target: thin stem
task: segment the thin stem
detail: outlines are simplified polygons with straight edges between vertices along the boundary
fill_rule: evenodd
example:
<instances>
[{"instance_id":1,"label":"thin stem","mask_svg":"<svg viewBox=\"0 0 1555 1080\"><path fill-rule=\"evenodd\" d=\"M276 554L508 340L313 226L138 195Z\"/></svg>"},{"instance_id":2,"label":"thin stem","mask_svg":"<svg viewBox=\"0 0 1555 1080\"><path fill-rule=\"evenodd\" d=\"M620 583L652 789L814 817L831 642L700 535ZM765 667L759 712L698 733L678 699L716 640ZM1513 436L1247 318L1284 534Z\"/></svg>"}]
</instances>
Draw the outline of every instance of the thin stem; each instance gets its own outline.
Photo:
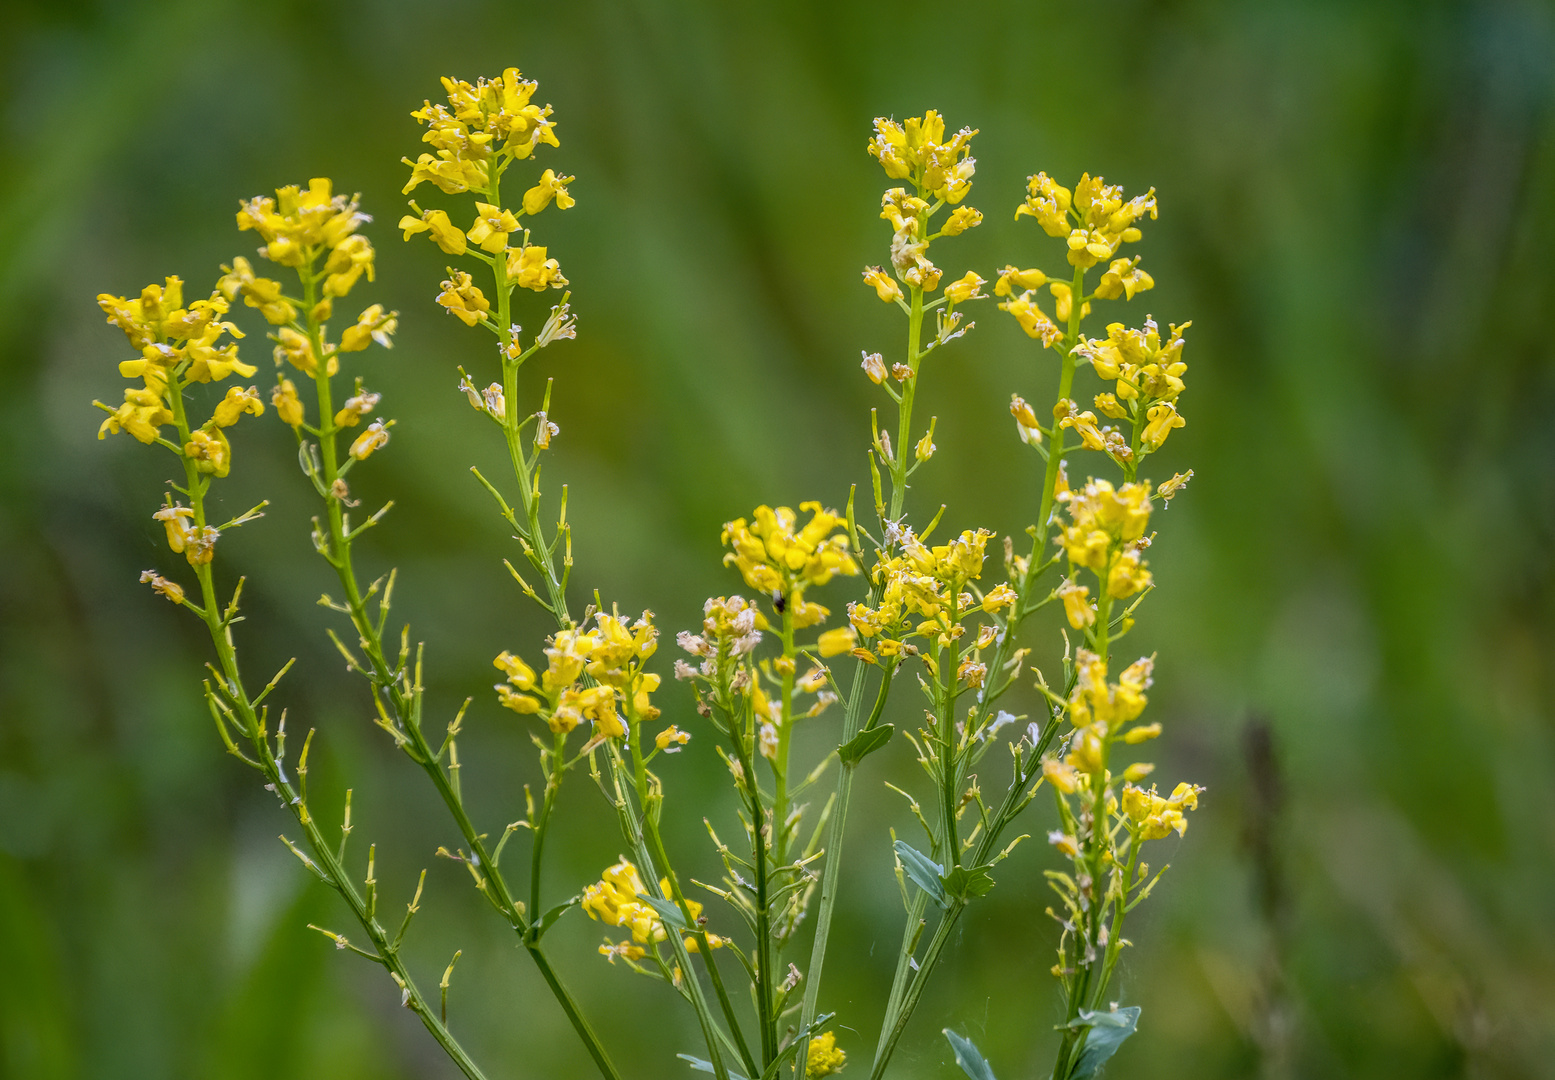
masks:
<instances>
[{"instance_id":1,"label":"thin stem","mask_svg":"<svg viewBox=\"0 0 1555 1080\"><path fill-rule=\"evenodd\" d=\"M373 695L385 705L395 719L405 750L428 776L454 820L470 852L471 865L479 871L481 891L516 932L605 1080L621 1080L601 1041L551 967L538 941L532 939L532 920L539 916L536 910L526 914L491 857L483 835L469 817L456 784L425 737L421 724L421 690L418 671L414 684L402 665L391 665L384 653L380 628L368 614L367 603L355 574L352 556L353 539L345 527L341 501L334 491L340 468L330 380L321 327L313 313L317 298L317 279L309 262L301 270L307 308L309 341L318 365L314 379L318 402L322 481L326 496L330 543L328 557L344 590L349 613L367 659Z\"/></svg>"},{"instance_id":2,"label":"thin stem","mask_svg":"<svg viewBox=\"0 0 1555 1080\"><path fill-rule=\"evenodd\" d=\"M485 1080L484 1075L422 995L399 953L397 941L391 940L346 872L336 852L324 838L302 795L283 774L281 766L271 749L267 733L242 680L235 649L217 599L210 562L194 566L202 596L202 614L216 652L223 679L222 694L230 704L254 750L254 760L265 777L268 786L289 809L303 831L310 851L325 881L341 896L376 949L375 959L393 974L403 993L406 1006L414 1011L447 1055L469 1080ZM188 457L183 458L187 486L196 529L207 526L204 497L208 484ZM191 437L183 400L183 385L174 375L168 390L182 445Z\"/></svg>"}]
</instances>

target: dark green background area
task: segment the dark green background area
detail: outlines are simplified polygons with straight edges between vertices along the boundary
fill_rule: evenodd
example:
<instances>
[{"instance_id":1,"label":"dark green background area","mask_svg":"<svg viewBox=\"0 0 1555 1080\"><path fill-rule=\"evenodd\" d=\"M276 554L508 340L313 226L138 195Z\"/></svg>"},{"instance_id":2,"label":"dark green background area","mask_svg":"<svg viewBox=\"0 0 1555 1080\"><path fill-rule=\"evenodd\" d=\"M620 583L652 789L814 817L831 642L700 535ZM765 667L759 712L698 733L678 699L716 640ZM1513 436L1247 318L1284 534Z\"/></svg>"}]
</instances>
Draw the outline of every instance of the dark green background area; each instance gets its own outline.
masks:
<instances>
[{"instance_id":1,"label":"dark green background area","mask_svg":"<svg viewBox=\"0 0 1555 1080\"><path fill-rule=\"evenodd\" d=\"M351 927L275 838L290 820L220 746L198 696L203 628L136 583L143 568L183 571L150 518L172 462L124 437L98 443L92 398L117 399L125 347L92 302L177 272L197 291L255 242L232 225L237 199L325 174L374 213L379 281L352 296L402 311L399 345L357 359L397 426L392 444L352 478L358 496L397 507L361 547L368 569L401 568L400 611L427 644L434 718L473 693L465 784L491 830L518 816L534 762L523 725L492 702L490 656L507 647L536 658L545 627L499 565L515 549L466 468L502 463L455 386L457 363L488 373L491 343L434 307L441 255L394 232L417 107L446 72L469 78L518 64L556 108L562 147L542 160L576 176L577 208L535 222L572 282L581 335L542 354L527 385L553 374L559 437L544 479L570 485L578 586L688 628L705 596L740 588L719 562L718 526L761 502L842 501L864 472L869 408L889 404L858 370L859 350L900 350L902 320L858 283L859 267L884 260L883 174L863 152L872 116L938 110L976 128L981 229L935 248L949 271L1060 263L1057 244L1011 214L1032 171L1157 187L1162 212L1138 249L1158 288L1103 318L1192 320L1184 428L1149 471L1197 470L1150 553L1159 584L1128 651L1161 651L1151 712L1166 725L1159 777L1208 785L1186 839L1157 845L1173 869L1136 920L1115 993L1144 1014L1111 1073L1132 1078L1555 1076L1555 743L1551 723L1552 343L1555 302L1555 17L1530 2L782 3L11 3L0 6L0 1070L4 1078L451 1077L381 973L304 927ZM368 723L366 699L324 639L326 571L306 539L311 504L286 430L270 415L238 426L226 507L273 499L269 515L223 540L224 576L250 575L239 642L254 678L298 655L283 695L296 727L315 726L319 807L355 789L356 859L376 840L386 908L397 909L427 865L427 901L409 948L428 986L460 947L450 1019L496 1077L586 1077L588 1063L523 955L436 847L457 839L424 781ZM969 1033L1004 1078L1038 1075L1050 1060L1058 1011L1045 883L1052 812L1044 797L924 1000L892 1075L954 1076L942 1026ZM921 397L941 448L911 495L914 515L1019 533L1034 517L1037 457L1013 438L1008 394L1049 402L1057 365L987 304L973 333L930 360ZM881 782L916 780L901 741L865 767L825 995L845 1050L867 1061L900 931L886 830L909 819ZM602 928L570 914L549 941L628 1077L679 1076L696 1028L669 992L595 956ZM699 818L735 830L726 779L681 686L658 695L695 739L665 765L674 850L693 877L716 874ZM616 858L619 838L598 794L581 782L566 791L548 888L563 898ZM1038 664L1055 664L1058 625L1046 616L1030 628ZM261 324L240 310L249 357L269 369ZM812 723L809 749L823 747L836 715Z\"/></svg>"}]
</instances>

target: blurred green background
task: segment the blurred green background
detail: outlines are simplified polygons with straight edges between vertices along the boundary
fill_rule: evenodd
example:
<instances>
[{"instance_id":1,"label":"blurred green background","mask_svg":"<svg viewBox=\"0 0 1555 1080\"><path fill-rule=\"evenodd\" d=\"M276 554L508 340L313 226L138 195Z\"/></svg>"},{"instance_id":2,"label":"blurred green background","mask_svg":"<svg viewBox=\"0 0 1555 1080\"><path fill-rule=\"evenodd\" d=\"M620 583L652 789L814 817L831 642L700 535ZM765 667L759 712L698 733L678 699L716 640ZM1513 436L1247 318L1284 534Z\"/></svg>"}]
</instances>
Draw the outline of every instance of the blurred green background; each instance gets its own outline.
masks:
<instances>
[{"instance_id":1,"label":"blurred green background","mask_svg":"<svg viewBox=\"0 0 1555 1080\"><path fill-rule=\"evenodd\" d=\"M499 648L536 649L544 628L499 566L513 546L465 470L495 449L453 385L491 346L433 306L441 256L393 231L416 108L446 72L469 78L518 64L554 105L577 208L536 223L573 283L581 336L542 355L562 431L545 479L571 484L579 586L690 627L703 597L739 587L719 564L718 525L760 502L842 501L863 472L868 409L885 401L857 370L860 349L899 350L901 321L858 283L859 267L885 258L881 171L863 152L872 116L938 110L977 128L979 230L935 248L948 271L1059 263L1055 243L1010 216L1028 172L1100 172L1134 192L1155 185L1163 212L1138 249L1159 286L1117 317L1192 321L1187 418L1153 471L1197 470L1151 554L1160 586L1130 647L1161 652L1152 711L1167 724L1160 775L1210 789L1162 887L1134 924L1116 995L1145 1012L1111 1072L1132 1077L1555 1077L1555 748L1551 723L1552 341L1555 300L1555 18L1533 0L904 4L168 2L0 5L0 568L0 1074L7 1078L444 1077L454 1075L381 975L304 927L351 928L274 837L289 821L217 742L198 696L203 630L135 581L146 566L179 571L150 518L170 463L124 437L98 443L92 398L118 399L124 344L92 302L177 272L197 291L254 241L232 225L237 199L321 174L364 196L380 281L356 294L402 311L399 346L362 361L398 425L391 447L352 480L357 495L398 505L362 547L369 568L401 567L401 611L428 645L435 715L474 693L466 782L491 829L517 816L533 756L520 726L484 693ZM452 1022L496 1077L585 1077L589 1067L532 968L435 846L456 839L423 779L384 744L323 636L326 567L312 554L290 436L269 416L238 427L231 507L272 498L271 515L225 540L226 573L250 574L241 644L254 677L298 654L285 694L296 724L316 725L320 807L354 787L358 844L378 840L386 906L402 904L421 866L432 868L412 955L429 985L458 947ZM894 1076L953 1076L941 1027L969 1032L1004 1078L1046 1074L1058 1015L1040 842L1029 844L972 913L903 1044ZM931 361L921 402L939 418L939 453L913 494L915 512L1016 533L1030 521L1037 460L1010 431L1008 394L1050 401L1056 368L1001 312L982 307L975 332ZM841 1045L868 1059L899 929L885 830L904 817L879 780L913 775L900 739L862 788L825 1002L842 1011ZM628 1076L679 1076L696 1030L666 991L594 956L601 928L574 914L549 940ZM670 841L692 874L715 874L699 816L731 826L731 797L705 734L662 770L680 812ZM551 872L558 897L592 879L620 848L602 801L582 782L570 790ZM1041 662L1052 664L1056 626L1031 628ZM679 690L666 687L672 716L702 735ZM242 311L251 360L266 353L258 322ZM1040 799L1025 829L1051 827Z\"/></svg>"}]
</instances>

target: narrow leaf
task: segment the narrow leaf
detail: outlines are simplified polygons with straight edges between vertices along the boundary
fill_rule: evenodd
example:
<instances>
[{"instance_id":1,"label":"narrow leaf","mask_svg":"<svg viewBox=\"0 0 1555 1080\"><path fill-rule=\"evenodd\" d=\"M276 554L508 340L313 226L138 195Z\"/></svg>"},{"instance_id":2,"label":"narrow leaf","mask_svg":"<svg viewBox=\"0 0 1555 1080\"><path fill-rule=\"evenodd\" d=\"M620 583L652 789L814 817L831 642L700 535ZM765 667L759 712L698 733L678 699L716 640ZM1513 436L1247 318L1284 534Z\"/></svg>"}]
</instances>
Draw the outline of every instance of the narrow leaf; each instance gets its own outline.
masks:
<instances>
[{"instance_id":1,"label":"narrow leaf","mask_svg":"<svg viewBox=\"0 0 1555 1080\"><path fill-rule=\"evenodd\" d=\"M639 898L649 905L658 913L665 924L678 930L690 931L680 909L673 901L643 895Z\"/></svg>"},{"instance_id":2,"label":"narrow leaf","mask_svg":"<svg viewBox=\"0 0 1555 1080\"><path fill-rule=\"evenodd\" d=\"M994 1074L990 1066L970 1040L946 1028L943 1033L952 1047L957 1064L971 1080L995 1080Z\"/></svg>"},{"instance_id":3,"label":"narrow leaf","mask_svg":"<svg viewBox=\"0 0 1555 1080\"><path fill-rule=\"evenodd\" d=\"M944 892L949 897L964 900L968 900L983 896L996 884L989 874L991 863L972 868L956 867L944 876L943 881Z\"/></svg>"},{"instance_id":4,"label":"narrow leaf","mask_svg":"<svg viewBox=\"0 0 1555 1080\"><path fill-rule=\"evenodd\" d=\"M536 941L545 933L569 910L581 901L581 896L574 896L573 898L546 911L534 924L533 931Z\"/></svg>"},{"instance_id":5,"label":"narrow leaf","mask_svg":"<svg viewBox=\"0 0 1555 1080\"><path fill-rule=\"evenodd\" d=\"M1082 1051L1070 1075L1071 1080L1087 1080L1098 1075L1102 1067L1118 1049L1122 1042L1135 1033L1140 1007L1133 1006L1105 1012L1082 1010L1077 1018L1068 1024L1071 1029L1088 1029Z\"/></svg>"},{"instance_id":6,"label":"narrow leaf","mask_svg":"<svg viewBox=\"0 0 1555 1080\"><path fill-rule=\"evenodd\" d=\"M693 1070L710 1074L715 1072L714 1066L708 1061L685 1054L677 1054L677 1057L689 1063ZM731 1080L748 1080L743 1075L731 1069L727 1072Z\"/></svg>"},{"instance_id":7,"label":"narrow leaf","mask_svg":"<svg viewBox=\"0 0 1555 1080\"><path fill-rule=\"evenodd\" d=\"M909 877L941 908L948 907L941 880L942 871L939 865L903 841L897 840L894 845L894 849Z\"/></svg>"},{"instance_id":8,"label":"narrow leaf","mask_svg":"<svg viewBox=\"0 0 1555 1080\"><path fill-rule=\"evenodd\" d=\"M853 764L886 745L894 734L894 725L883 724L862 731L838 748L837 754L843 764Z\"/></svg>"}]
</instances>

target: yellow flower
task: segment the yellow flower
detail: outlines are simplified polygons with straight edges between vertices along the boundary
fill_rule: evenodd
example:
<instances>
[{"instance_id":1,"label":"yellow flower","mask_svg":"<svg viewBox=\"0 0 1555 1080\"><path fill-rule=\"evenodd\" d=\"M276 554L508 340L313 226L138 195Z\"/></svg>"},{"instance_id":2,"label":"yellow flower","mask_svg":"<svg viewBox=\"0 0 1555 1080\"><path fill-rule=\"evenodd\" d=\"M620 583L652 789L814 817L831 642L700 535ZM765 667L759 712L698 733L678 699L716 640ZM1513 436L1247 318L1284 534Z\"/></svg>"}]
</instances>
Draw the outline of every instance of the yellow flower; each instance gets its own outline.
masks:
<instances>
[{"instance_id":1,"label":"yellow flower","mask_svg":"<svg viewBox=\"0 0 1555 1080\"><path fill-rule=\"evenodd\" d=\"M316 375L318 368L317 360L309 337L289 327L281 327L275 336L276 344L274 351L275 362L278 366L284 362L289 362L298 369L311 377ZM338 358L331 354L326 365L327 374L332 375L338 373Z\"/></svg>"},{"instance_id":2,"label":"yellow flower","mask_svg":"<svg viewBox=\"0 0 1555 1080\"><path fill-rule=\"evenodd\" d=\"M1154 284L1153 278L1146 272L1138 268L1139 257L1132 259L1117 259L1112 262L1096 287L1095 296L1104 299L1114 299L1123 294L1130 300L1138 293L1153 288Z\"/></svg>"},{"instance_id":3,"label":"yellow flower","mask_svg":"<svg viewBox=\"0 0 1555 1080\"><path fill-rule=\"evenodd\" d=\"M150 444L160 436L160 426L173 422L173 414L166 407L160 394L146 388L127 388L124 393L125 402L115 409L111 409L98 403L100 407L107 409L110 415L103 422L99 429L98 438L102 439L111 433L127 432L144 444Z\"/></svg>"},{"instance_id":4,"label":"yellow flower","mask_svg":"<svg viewBox=\"0 0 1555 1080\"><path fill-rule=\"evenodd\" d=\"M570 195L565 186L575 180L573 176L558 177L552 169L545 169L537 184L524 193L522 203L524 212L529 215L534 215L540 212L554 200L558 209L565 210L575 205L575 201Z\"/></svg>"},{"instance_id":5,"label":"yellow flower","mask_svg":"<svg viewBox=\"0 0 1555 1080\"><path fill-rule=\"evenodd\" d=\"M643 959L647 954L646 950L641 946L629 941L624 941L617 944L606 943L598 946L598 952L605 957L613 965L616 958L622 958L630 963Z\"/></svg>"},{"instance_id":6,"label":"yellow flower","mask_svg":"<svg viewBox=\"0 0 1555 1080\"><path fill-rule=\"evenodd\" d=\"M305 418L304 408L297 394L295 385L291 380L283 378L272 391L271 401L281 420L295 429L303 423Z\"/></svg>"},{"instance_id":7,"label":"yellow flower","mask_svg":"<svg viewBox=\"0 0 1555 1080\"><path fill-rule=\"evenodd\" d=\"M875 289L880 299L884 302L891 302L901 299L903 294L897 282L883 271L880 266L865 267L863 278L865 284Z\"/></svg>"},{"instance_id":8,"label":"yellow flower","mask_svg":"<svg viewBox=\"0 0 1555 1080\"><path fill-rule=\"evenodd\" d=\"M493 665L506 674L508 682L521 690L530 691L536 688L536 676L534 671L520 658L505 650L493 660Z\"/></svg>"},{"instance_id":9,"label":"yellow flower","mask_svg":"<svg viewBox=\"0 0 1555 1080\"><path fill-rule=\"evenodd\" d=\"M970 207L959 207L952 212L941 230L941 235L948 237L959 235L963 232L980 224L983 217L980 211Z\"/></svg>"},{"instance_id":10,"label":"yellow flower","mask_svg":"<svg viewBox=\"0 0 1555 1080\"><path fill-rule=\"evenodd\" d=\"M165 578L151 570L144 570L140 578L141 583L149 583L157 594L176 604L183 604L185 600L185 594L183 589L180 585Z\"/></svg>"},{"instance_id":11,"label":"yellow flower","mask_svg":"<svg viewBox=\"0 0 1555 1080\"><path fill-rule=\"evenodd\" d=\"M1115 598L1125 598L1138 592L1151 585L1152 577L1137 549L1129 548L1124 551L1113 564L1107 576L1107 590L1109 595Z\"/></svg>"},{"instance_id":12,"label":"yellow flower","mask_svg":"<svg viewBox=\"0 0 1555 1080\"><path fill-rule=\"evenodd\" d=\"M856 630L850 625L823 632L819 637L817 643L819 654L823 657L830 657L850 652L856 646L858 638Z\"/></svg>"},{"instance_id":13,"label":"yellow flower","mask_svg":"<svg viewBox=\"0 0 1555 1080\"><path fill-rule=\"evenodd\" d=\"M342 335L339 350L343 352L363 351L374 341L385 348L393 348L392 336L397 330L397 311L385 312L382 304L374 304L361 313L356 324L346 329Z\"/></svg>"},{"instance_id":14,"label":"yellow flower","mask_svg":"<svg viewBox=\"0 0 1555 1080\"><path fill-rule=\"evenodd\" d=\"M557 259L547 257L547 247L526 245L521 248L510 250L507 259L507 274L509 282L540 293L547 288L562 288L569 283L561 274Z\"/></svg>"},{"instance_id":15,"label":"yellow flower","mask_svg":"<svg viewBox=\"0 0 1555 1080\"><path fill-rule=\"evenodd\" d=\"M1000 303L999 307L1016 318L1022 328L1030 337L1041 340L1046 348L1055 348L1063 341L1064 333L1038 306L1031 298L1031 294L1028 292Z\"/></svg>"},{"instance_id":16,"label":"yellow flower","mask_svg":"<svg viewBox=\"0 0 1555 1080\"><path fill-rule=\"evenodd\" d=\"M1095 396L1094 401L1095 406L1102 414L1114 419L1129 419L1131 414L1118 401L1115 395L1108 393L1100 393Z\"/></svg>"},{"instance_id":17,"label":"yellow flower","mask_svg":"<svg viewBox=\"0 0 1555 1080\"><path fill-rule=\"evenodd\" d=\"M406 242L414 235L424 232L429 233L429 238L444 252L451 255L463 255L467 249L466 235L453 224L445 211L437 209L421 212L419 217L408 215L403 216L397 226L403 230L403 238Z\"/></svg>"},{"instance_id":18,"label":"yellow flower","mask_svg":"<svg viewBox=\"0 0 1555 1080\"><path fill-rule=\"evenodd\" d=\"M655 738L655 744L658 749L667 753L673 753L689 742L690 734L680 730L677 726L672 725L659 733Z\"/></svg>"},{"instance_id":19,"label":"yellow flower","mask_svg":"<svg viewBox=\"0 0 1555 1080\"><path fill-rule=\"evenodd\" d=\"M541 709L541 703L535 696L515 691L512 687L498 683L494 688L498 695L499 702L502 706L522 715L532 715L538 713ZM552 730L558 730L553 723Z\"/></svg>"},{"instance_id":20,"label":"yellow flower","mask_svg":"<svg viewBox=\"0 0 1555 1080\"><path fill-rule=\"evenodd\" d=\"M366 237L354 235L346 238L332 249L324 267L326 275L322 290L326 299L345 296L364 272L369 282L374 280L375 251Z\"/></svg>"},{"instance_id":21,"label":"yellow flower","mask_svg":"<svg viewBox=\"0 0 1555 1080\"><path fill-rule=\"evenodd\" d=\"M861 366L871 381L878 385L882 383L886 376L887 372L882 356L878 353L861 353L863 358Z\"/></svg>"},{"instance_id":22,"label":"yellow flower","mask_svg":"<svg viewBox=\"0 0 1555 1080\"><path fill-rule=\"evenodd\" d=\"M1096 425L1097 417L1091 411L1077 412L1072 410L1059 420L1059 428L1072 428L1081 436L1083 445L1086 449L1097 450L1104 450L1106 446L1105 436Z\"/></svg>"},{"instance_id":23,"label":"yellow flower","mask_svg":"<svg viewBox=\"0 0 1555 1080\"><path fill-rule=\"evenodd\" d=\"M1062 601L1067 619L1074 629L1086 629L1096 622L1096 610L1089 600L1089 587L1076 585L1072 580L1065 582L1055 591Z\"/></svg>"},{"instance_id":24,"label":"yellow flower","mask_svg":"<svg viewBox=\"0 0 1555 1080\"><path fill-rule=\"evenodd\" d=\"M473 225L466 234L470 242L491 253L502 252L508 245L508 234L518 231L519 223L511 210L484 202L476 202L477 216Z\"/></svg>"},{"instance_id":25,"label":"yellow flower","mask_svg":"<svg viewBox=\"0 0 1555 1080\"><path fill-rule=\"evenodd\" d=\"M944 294L951 304L962 303L974 298L979 298L983 295L979 291L985 280L973 271L968 271L963 277L945 288Z\"/></svg>"},{"instance_id":26,"label":"yellow flower","mask_svg":"<svg viewBox=\"0 0 1555 1080\"><path fill-rule=\"evenodd\" d=\"M1053 757L1043 759L1042 768L1044 779L1057 790L1065 794L1072 794L1079 789L1081 782L1078 774L1072 766Z\"/></svg>"},{"instance_id":27,"label":"yellow flower","mask_svg":"<svg viewBox=\"0 0 1555 1080\"><path fill-rule=\"evenodd\" d=\"M297 315L295 306L282 295L282 287L279 281L255 275L251 265L245 257L235 257L230 267L223 265L224 276L218 280L218 290L230 301L241 293L247 306L257 308L271 325L283 325L293 322Z\"/></svg>"},{"instance_id":28,"label":"yellow flower","mask_svg":"<svg viewBox=\"0 0 1555 1080\"><path fill-rule=\"evenodd\" d=\"M1071 288L1068 283L1055 281L1049 284L1049 290L1055 301L1055 313L1057 321L1062 324L1068 324L1072 313L1071 294ZM1082 319L1090 316L1091 308L1089 303L1083 303L1081 310Z\"/></svg>"},{"instance_id":29,"label":"yellow flower","mask_svg":"<svg viewBox=\"0 0 1555 1080\"><path fill-rule=\"evenodd\" d=\"M335 426L340 428L356 426L362 418L374 410L381 399L381 394L365 391L358 380L357 393L344 402L341 409L335 414L334 421Z\"/></svg>"},{"instance_id":30,"label":"yellow flower","mask_svg":"<svg viewBox=\"0 0 1555 1080\"><path fill-rule=\"evenodd\" d=\"M364 460L374 452L387 444L390 437L387 428L393 422L386 423L380 419L370 424L353 442L349 450L350 457L357 460Z\"/></svg>"},{"instance_id":31,"label":"yellow flower","mask_svg":"<svg viewBox=\"0 0 1555 1080\"><path fill-rule=\"evenodd\" d=\"M451 270L451 277L442 283L442 290L437 298L437 303L472 328L485 317L490 310L490 303L479 288L475 286L469 272Z\"/></svg>"},{"instance_id":32,"label":"yellow flower","mask_svg":"<svg viewBox=\"0 0 1555 1080\"><path fill-rule=\"evenodd\" d=\"M832 535L845 521L816 502L801 503L800 511L812 513L809 523L796 530L797 518L792 508L758 506L750 523L743 518L726 524L721 539L733 549L724 557L725 565L736 565L751 588L768 593L802 591L803 585L824 585L837 573L852 575L859 571L850 553L846 533Z\"/></svg>"},{"instance_id":33,"label":"yellow flower","mask_svg":"<svg viewBox=\"0 0 1555 1080\"><path fill-rule=\"evenodd\" d=\"M1014 603L1018 598L1017 594L1008 583L1001 583L985 595L980 606L985 613L995 614Z\"/></svg>"},{"instance_id":34,"label":"yellow flower","mask_svg":"<svg viewBox=\"0 0 1555 1080\"><path fill-rule=\"evenodd\" d=\"M1178 414L1175 405L1170 402L1163 401L1149 407L1148 422L1141 435L1141 439L1153 449L1158 449L1166 440L1171 430L1185 426L1186 420Z\"/></svg>"},{"instance_id":35,"label":"yellow flower","mask_svg":"<svg viewBox=\"0 0 1555 1080\"><path fill-rule=\"evenodd\" d=\"M213 430L197 429L191 433L190 440L184 446L184 454L193 461L197 470L204 473L210 473L219 478L229 475L231 460L231 449L225 434L219 429Z\"/></svg>"},{"instance_id":36,"label":"yellow flower","mask_svg":"<svg viewBox=\"0 0 1555 1080\"><path fill-rule=\"evenodd\" d=\"M1051 179L1043 172L1028 178L1028 196L1015 212L1016 221L1023 215L1033 216L1048 235L1056 238L1066 236L1070 230L1068 216L1072 201L1072 193Z\"/></svg>"},{"instance_id":37,"label":"yellow flower","mask_svg":"<svg viewBox=\"0 0 1555 1080\"><path fill-rule=\"evenodd\" d=\"M246 413L257 417L263 415L264 407L256 387L245 389L231 386L221 402L215 408L212 421L219 427L227 427L235 424L240 417Z\"/></svg>"},{"instance_id":38,"label":"yellow flower","mask_svg":"<svg viewBox=\"0 0 1555 1080\"><path fill-rule=\"evenodd\" d=\"M1022 270L1007 264L1000 273L994 289L994 296L1014 296L1016 291L1029 292L1041 287L1047 280L1046 275L1038 269L1030 269Z\"/></svg>"},{"instance_id":39,"label":"yellow flower","mask_svg":"<svg viewBox=\"0 0 1555 1080\"><path fill-rule=\"evenodd\" d=\"M814 1080L837 1073L843 1068L846 1061L846 1054L835 1047L835 1034L829 1031L810 1039L806 1054L805 1080Z\"/></svg>"},{"instance_id":40,"label":"yellow flower","mask_svg":"<svg viewBox=\"0 0 1555 1080\"><path fill-rule=\"evenodd\" d=\"M165 526L169 548L175 553L182 553L194 537L194 527L192 523L194 516L194 510L178 504L174 504L163 507L153 515L154 520L160 521Z\"/></svg>"},{"instance_id":41,"label":"yellow flower","mask_svg":"<svg viewBox=\"0 0 1555 1080\"><path fill-rule=\"evenodd\" d=\"M1038 446L1042 440L1042 434L1037 416L1026 401L1018 395L1012 394L1010 407L1010 411L1016 422L1018 435L1025 444Z\"/></svg>"},{"instance_id":42,"label":"yellow flower","mask_svg":"<svg viewBox=\"0 0 1555 1080\"><path fill-rule=\"evenodd\" d=\"M1079 850L1077 839L1073 835L1067 834L1060 830L1053 830L1048 833L1048 841L1060 854L1072 859L1077 857Z\"/></svg>"}]
</instances>

